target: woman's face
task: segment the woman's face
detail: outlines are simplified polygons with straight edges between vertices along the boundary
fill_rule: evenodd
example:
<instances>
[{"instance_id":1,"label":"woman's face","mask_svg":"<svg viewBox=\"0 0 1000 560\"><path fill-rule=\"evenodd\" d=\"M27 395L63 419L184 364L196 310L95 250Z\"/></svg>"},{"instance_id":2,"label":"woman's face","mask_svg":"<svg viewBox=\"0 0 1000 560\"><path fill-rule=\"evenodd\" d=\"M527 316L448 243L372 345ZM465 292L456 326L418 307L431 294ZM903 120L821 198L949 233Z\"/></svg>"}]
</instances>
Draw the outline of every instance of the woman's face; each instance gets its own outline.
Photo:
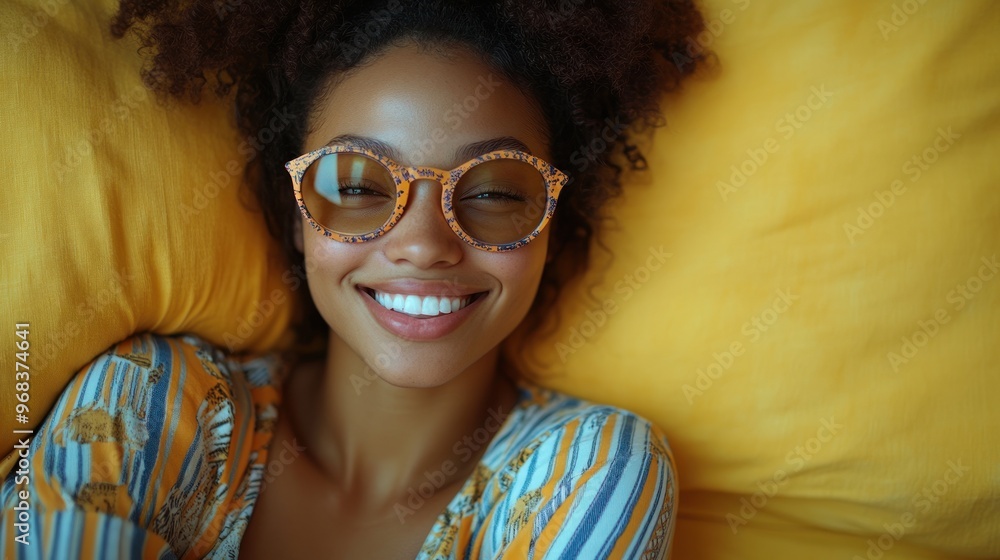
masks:
<instances>
[{"instance_id":1,"label":"woman's face","mask_svg":"<svg viewBox=\"0 0 1000 560\"><path fill-rule=\"evenodd\" d=\"M401 220L381 238L361 243L343 243L323 236L302 220L299 241L305 256L309 287L315 304L335 334L386 382L401 387L434 387L447 383L493 350L525 318L535 296L545 262L549 228L526 246L507 252L487 252L468 245L449 228L441 209L441 185L433 180L417 180L412 185L409 200ZM377 140L397 150L400 165L454 169L470 158L456 156L468 144L503 138L517 139L533 154L550 162L547 139L539 125L542 117L533 101L465 50L452 51L448 58L419 49L411 43L388 50L335 85L320 101L302 152L314 151L339 136L348 134ZM460 298L461 309L442 314L440 297ZM383 306L389 296L401 296L407 305L402 312ZM430 318L425 312L433 308L440 313ZM485 148L485 152L514 146Z\"/></svg>"}]
</instances>

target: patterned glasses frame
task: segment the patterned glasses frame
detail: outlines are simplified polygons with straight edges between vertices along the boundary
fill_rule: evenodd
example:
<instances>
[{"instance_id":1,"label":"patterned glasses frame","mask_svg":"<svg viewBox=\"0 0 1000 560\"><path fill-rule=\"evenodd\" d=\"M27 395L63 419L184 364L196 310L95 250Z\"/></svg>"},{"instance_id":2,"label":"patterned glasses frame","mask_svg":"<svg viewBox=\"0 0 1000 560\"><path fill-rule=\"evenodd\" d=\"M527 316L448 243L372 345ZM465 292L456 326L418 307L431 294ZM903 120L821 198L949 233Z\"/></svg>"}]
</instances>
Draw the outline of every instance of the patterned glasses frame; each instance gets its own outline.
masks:
<instances>
[{"instance_id":1,"label":"patterned glasses frame","mask_svg":"<svg viewBox=\"0 0 1000 560\"><path fill-rule=\"evenodd\" d=\"M415 180L432 179L442 184L441 208L448 224L455 234L473 247L490 252L501 252L515 250L525 245L540 234L554 214L559 194L569 180L566 174L542 159L518 150L499 150L478 156L450 171L426 166L404 166L377 152L356 145L345 144L341 145L328 145L303 155L284 164L292 179L295 198L301 213L315 230L338 241L350 243L364 242L375 239L387 233L401 218L407 203L411 184ZM546 183L546 202L544 214L534 230L519 240L501 244L486 243L472 237L464 231L456 217L452 199L459 180L464 173L482 163L498 159L512 159L530 164L540 172ZM396 205L392 214L382 226L369 233L353 235L339 233L326 227L315 220L306 206L302 193L302 180L309 166L321 157L335 153L352 153L364 155L381 163L390 173L396 185Z\"/></svg>"}]
</instances>

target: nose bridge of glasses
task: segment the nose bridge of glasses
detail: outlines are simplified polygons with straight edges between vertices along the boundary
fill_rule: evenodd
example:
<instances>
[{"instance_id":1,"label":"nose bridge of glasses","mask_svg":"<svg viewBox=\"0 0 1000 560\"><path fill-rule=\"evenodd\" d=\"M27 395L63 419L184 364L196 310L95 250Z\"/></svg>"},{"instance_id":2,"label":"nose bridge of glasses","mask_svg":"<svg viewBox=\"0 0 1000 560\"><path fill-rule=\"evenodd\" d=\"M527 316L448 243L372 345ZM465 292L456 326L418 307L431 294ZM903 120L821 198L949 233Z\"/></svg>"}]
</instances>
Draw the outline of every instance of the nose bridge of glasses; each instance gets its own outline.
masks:
<instances>
[{"instance_id":1,"label":"nose bridge of glasses","mask_svg":"<svg viewBox=\"0 0 1000 560\"><path fill-rule=\"evenodd\" d=\"M449 176L447 171L431 167L414 166L401 168L404 183L408 183L408 192L406 197L404 217L406 213L413 214L416 206L425 206L433 214L440 215L442 206L441 201L445 192ZM441 216L442 221L445 216Z\"/></svg>"},{"instance_id":2,"label":"nose bridge of glasses","mask_svg":"<svg viewBox=\"0 0 1000 560\"><path fill-rule=\"evenodd\" d=\"M416 201L426 197L433 211L436 205L436 212L440 214L442 206L441 202L447 189L450 175L450 171L428 166L412 166L400 168L405 183L409 183L409 190L405 209L410 210L414 205ZM428 193L422 197L422 193Z\"/></svg>"},{"instance_id":3,"label":"nose bridge of glasses","mask_svg":"<svg viewBox=\"0 0 1000 560\"><path fill-rule=\"evenodd\" d=\"M450 223L444 211L444 205L443 201L445 190L444 178L439 175L424 175L406 178L410 185L405 192L402 210L399 221L395 227L408 231L407 237L412 241L427 242L434 239L436 244L444 239L451 239L454 234L454 228Z\"/></svg>"},{"instance_id":4,"label":"nose bridge of glasses","mask_svg":"<svg viewBox=\"0 0 1000 560\"><path fill-rule=\"evenodd\" d=\"M404 180L410 182L412 187L419 183L432 182L436 182L445 187L450 174L449 171L433 167L421 166L413 166L411 167L402 167L400 170L403 176Z\"/></svg>"}]
</instances>

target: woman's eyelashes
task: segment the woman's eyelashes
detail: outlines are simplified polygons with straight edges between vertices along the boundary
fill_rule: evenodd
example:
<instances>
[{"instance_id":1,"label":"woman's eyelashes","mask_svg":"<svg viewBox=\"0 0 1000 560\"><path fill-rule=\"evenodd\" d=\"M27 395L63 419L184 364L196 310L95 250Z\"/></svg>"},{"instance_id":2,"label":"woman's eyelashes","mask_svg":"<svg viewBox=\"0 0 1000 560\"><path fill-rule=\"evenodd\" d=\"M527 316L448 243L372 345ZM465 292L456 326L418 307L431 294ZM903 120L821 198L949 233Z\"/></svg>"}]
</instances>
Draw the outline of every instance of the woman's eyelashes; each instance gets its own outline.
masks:
<instances>
[{"instance_id":1,"label":"woman's eyelashes","mask_svg":"<svg viewBox=\"0 0 1000 560\"><path fill-rule=\"evenodd\" d=\"M491 203L522 202L526 200L524 193L517 189L507 186L498 185L490 186L467 194L460 200L467 201L483 201Z\"/></svg>"},{"instance_id":2,"label":"woman's eyelashes","mask_svg":"<svg viewBox=\"0 0 1000 560\"><path fill-rule=\"evenodd\" d=\"M339 191L342 196L369 196L387 198L391 196L386 187L369 181L344 181L339 184Z\"/></svg>"}]
</instances>

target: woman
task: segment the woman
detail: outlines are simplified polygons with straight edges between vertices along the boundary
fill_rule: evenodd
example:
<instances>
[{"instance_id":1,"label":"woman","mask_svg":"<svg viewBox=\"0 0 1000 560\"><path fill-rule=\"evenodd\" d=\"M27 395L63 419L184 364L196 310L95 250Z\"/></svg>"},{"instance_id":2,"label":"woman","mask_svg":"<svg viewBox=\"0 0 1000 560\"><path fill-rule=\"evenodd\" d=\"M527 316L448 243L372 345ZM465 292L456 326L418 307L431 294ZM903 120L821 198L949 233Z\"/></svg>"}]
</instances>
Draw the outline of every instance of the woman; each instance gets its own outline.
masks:
<instances>
[{"instance_id":1,"label":"woman","mask_svg":"<svg viewBox=\"0 0 1000 560\"><path fill-rule=\"evenodd\" d=\"M103 354L73 381L34 441L33 457L58 456L36 483L37 510L54 533L52 555L273 558L660 558L669 552L676 502L672 461L662 432L632 413L540 389L500 359L500 344L524 321L536 322L563 283L582 269L602 205L620 190L620 154L639 167L643 163L625 127L657 122L656 101L693 67L685 39L700 31L701 20L690 2L638 3L407 3L221 2L163 3L124 1L112 27L117 37L134 27L155 53L146 80L159 91L197 100L206 83L222 96L234 92L239 125L248 136L272 130L247 165L248 177L271 229L306 276L312 315L301 335L320 333L326 344L318 360L296 353L240 360L194 336L132 338Z\"/></svg>"}]
</instances>

